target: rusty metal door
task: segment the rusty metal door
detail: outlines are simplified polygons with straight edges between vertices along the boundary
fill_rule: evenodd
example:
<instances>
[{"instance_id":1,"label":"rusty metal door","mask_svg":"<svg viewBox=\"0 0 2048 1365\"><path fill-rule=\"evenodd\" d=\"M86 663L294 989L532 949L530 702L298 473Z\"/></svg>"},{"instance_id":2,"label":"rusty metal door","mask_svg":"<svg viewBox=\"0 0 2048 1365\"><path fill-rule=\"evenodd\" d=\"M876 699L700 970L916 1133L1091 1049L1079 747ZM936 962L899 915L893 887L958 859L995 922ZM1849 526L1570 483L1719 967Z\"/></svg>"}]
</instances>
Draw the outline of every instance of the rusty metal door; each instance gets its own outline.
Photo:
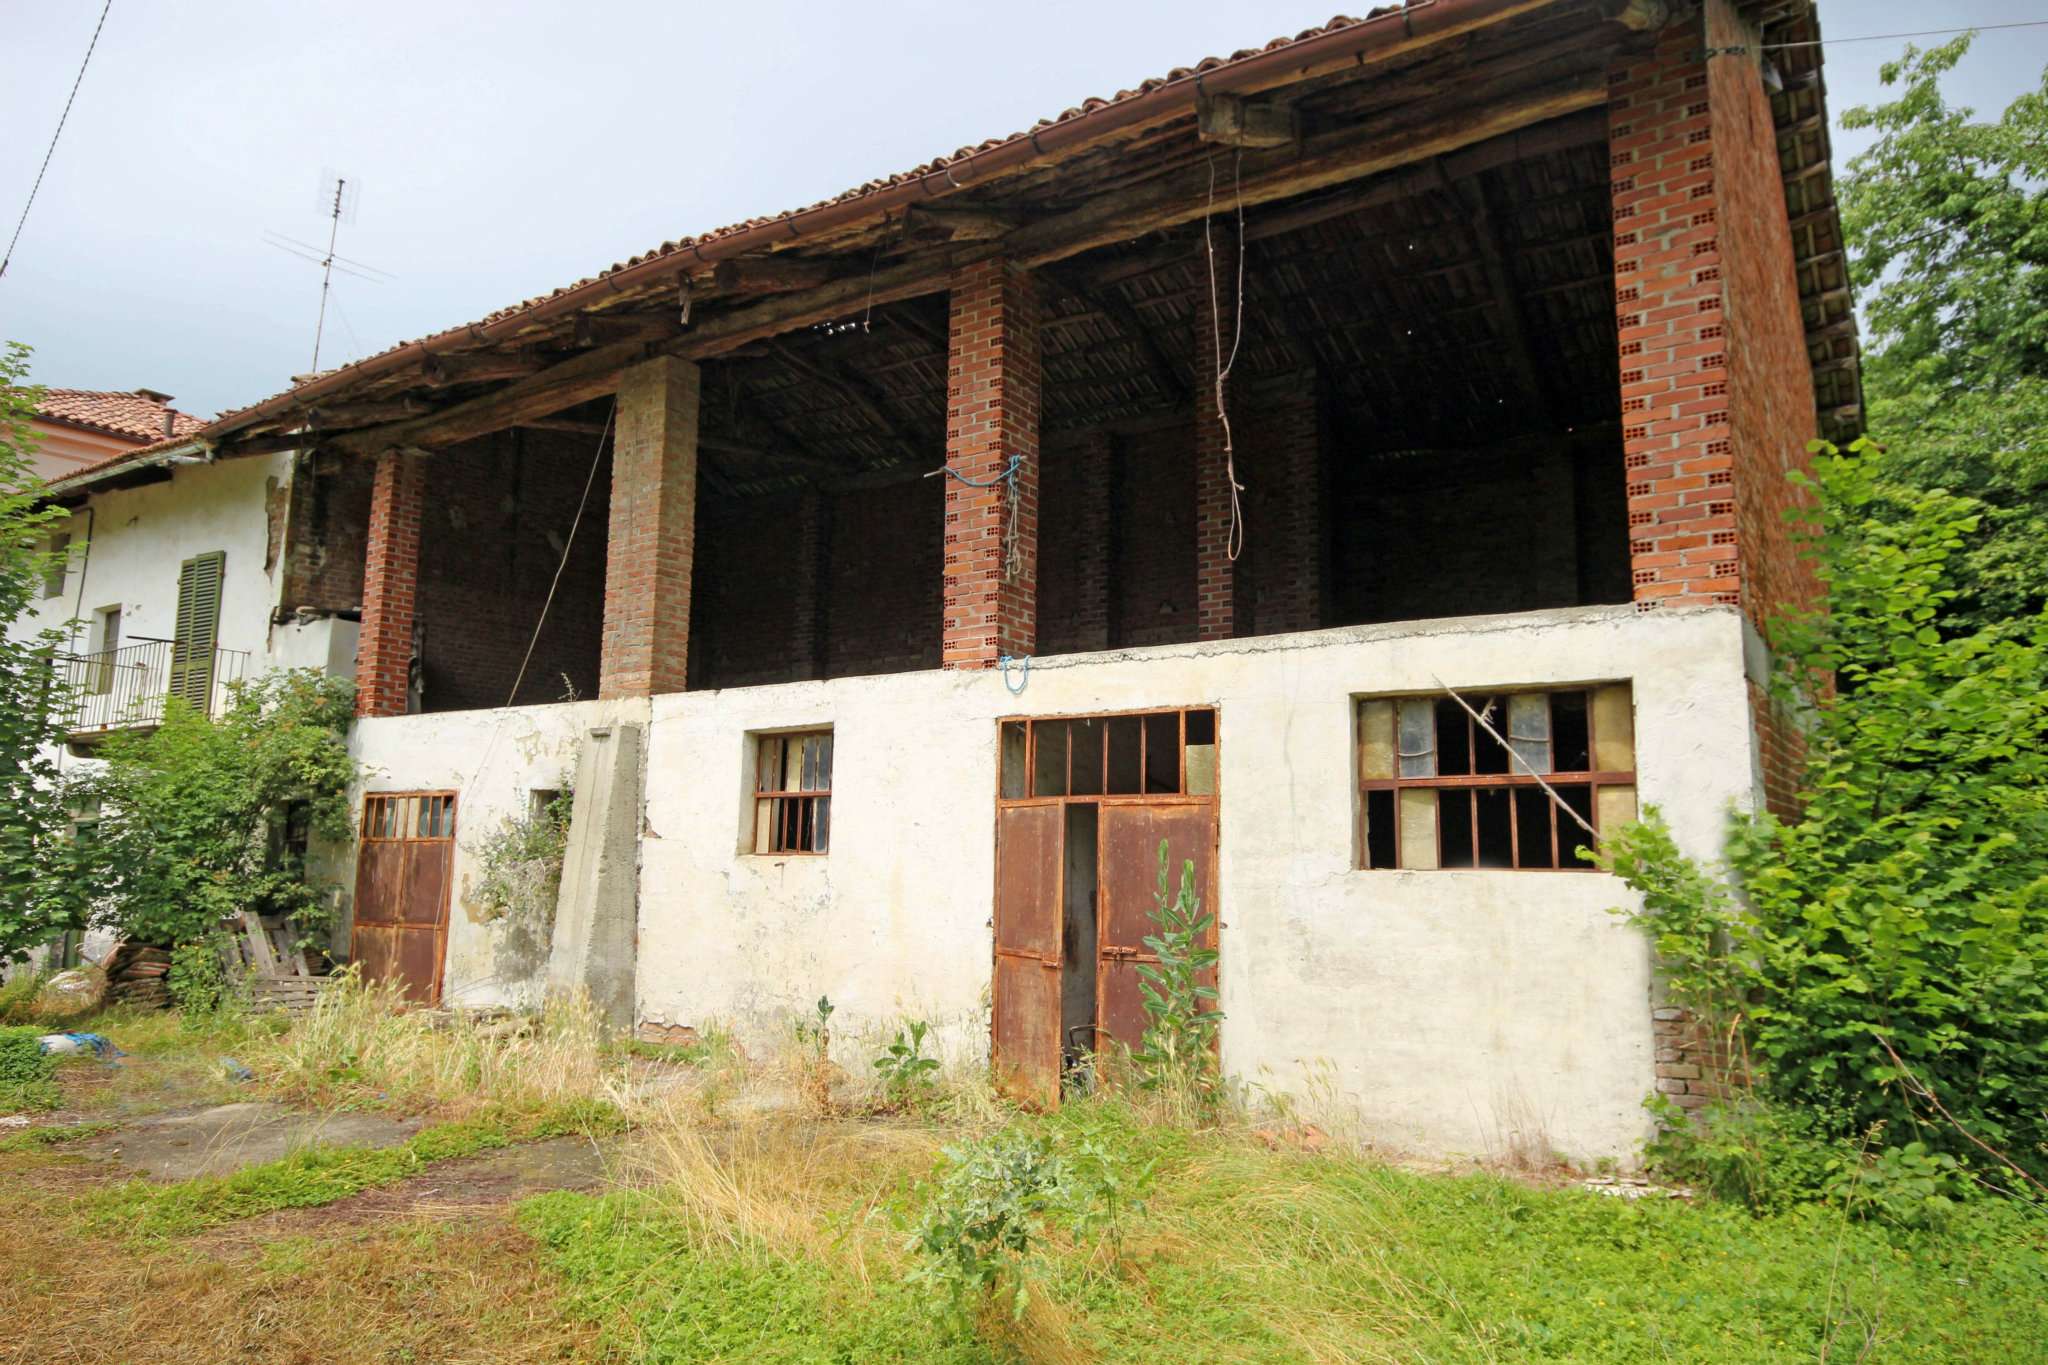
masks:
<instances>
[{"instance_id":1,"label":"rusty metal door","mask_svg":"<svg viewBox=\"0 0 2048 1365\"><path fill-rule=\"evenodd\" d=\"M1217 946L1214 867L1217 841L1217 806L1212 802L1180 804L1112 804L1103 806L1099 828L1097 1022L1105 1041L1139 1047L1146 1023L1138 964L1156 964L1159 957L1144 945L1144 938L1157 932L1152 919L1159 885L1159 847L1163 839L1168 847L1167 898L1176 897L1184 865L1191 860L1195 868L1194 887L1203 912L1211 917L1206 947ZM1216 987L1214 968L1203 973L1202 985Z\"/></svg>"},{"instance_id":2,"label":"rusty metal door","mask_svg":"<svg viewBox=\"0 0 2048 1365\"><path fill-rule=\"evenodd\" d=\"M1005 807L998 812L997 895L994 918L993 1057L999 1085L1018 1101L1049 1107L1057 1104L1061 1073L1061 981L1063 924L1064 808L1058 803Z\"/></svg>"},{"instance_id":3,"label":"rusty metal door","mask_svg":"<svg viewBox=\"0 0 2048 1365\"><path fill-rule=\"evenodd\" d=\"M447 791L369 795L365 799L351 940L351 959L361 964L365 980L401 984L406 1000L429 1005L439 1002L447 932L455 830L455 795Z\"/></svg>"}]
</instances>

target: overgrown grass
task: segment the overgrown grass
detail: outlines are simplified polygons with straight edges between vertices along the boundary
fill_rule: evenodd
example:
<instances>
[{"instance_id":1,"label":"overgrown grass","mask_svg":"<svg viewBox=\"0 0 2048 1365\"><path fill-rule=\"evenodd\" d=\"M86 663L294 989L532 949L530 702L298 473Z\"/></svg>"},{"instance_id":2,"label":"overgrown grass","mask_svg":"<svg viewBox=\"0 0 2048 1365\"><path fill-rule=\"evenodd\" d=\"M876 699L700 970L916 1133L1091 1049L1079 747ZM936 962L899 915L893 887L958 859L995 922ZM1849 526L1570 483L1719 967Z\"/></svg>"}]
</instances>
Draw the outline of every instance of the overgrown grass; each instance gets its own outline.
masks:
<instances>
[{"instance_id":1,"label":"overgrown grass","mask_svg":"<svg viewBox=\"0 0 2048 1365\"><path fill-rule=\"evenodd\" d=\"M1030 1293L1024 1320L985 1310L975 1324L949 1326L909 1275L905 1228L928 1194L917 1185L943 1141L974 1138L972 1128L840 1120L700 1122L650 1136L650 1170L666 1178L645 1190L602 1197L554 1194L525 1206L525 1219L571 1287L570 1303L644 1360L1141 1359L1226 1362L1561 1359L1597 1361L2035 1360L2048 1325L2048 1222L2017 1205L1968 1206L1939 1234L1850 1220L1817 1206L1761 1218L1731 1206L1654 1197L1635 1202L1480 1173L1457 1177L1406 1172L1352 1154L1271 1151L1241 1131L1162 1127L1112 1100L1010 1123L1068 1146L1097 1141L1130 1167L1155 1163L1146 1209L1125 1220L1122 1256L1050 1228L1025 1272Z\"/></svg>"},{"instance_id":2,"label":"overgrown grass","mask_svg":"<svg viewBox=\"0 0 2048 1365\"><path fill-rule=\"evenodd\" d=\"M407 1010L395 988L366 984L350 972L286 1032L252 1048L246 1060L268 1087L287 1098L323 1107L373 1104L457 1114L482 1107L537 1111L550 1106L600 1099L617 1102L624 1097L625 1059L606 1048L598 1018L585 1000L552 1003L538 1018L484 1017L468 1013Z\"/></svg>"},{"instance_id":3,"label":"overgrown grass","mask_svg":"<svg viewBox=\"0 0 2048 1365\"><path fill-rule=\"evenodd\" d=\"M488 1113L427 1128L401 1144L385 1148L316 1146L226 1175L162 1184L136 1179L85 1197L78 1210L91 1229L145 1237L179 1236L280 1209L314 1207L414 1176L433 1163L468 1156L522 1142L579 1133L617 1132L617 1112L598 1102L582 1102L539 1113L516 1114Z\"/></svg>"},{"instance_id":4,"label":"overgrown grass","mask_svg":"<svg viewBox=\"0 0 2048 1365\"><path fill-rule=\"evenodd\" d=\"M89 1122L76 1124L54 1124L17 1130L0 1137L0 1153L38 1150L96 1136L113 1129L115 1125L103 1122Z\"/></svg>"},{"instance_id":5,"label":"overgrown grass","mask_svg":"<svg viewBox=\"0 0 2048 1365\"><path fill-rule=\"evenodd\" d=\"M595 1197L556 1192L530 1200L521 1207L521 1225L547 1248L551 1263L567 1282L567 1306L599 1322L604 1345L642 1362L741 1361L769 1363L859 1361L979 1362L995 1358L978 1340L950 1336L927 1312L913 1289L898 1280L863 1280L842 1275L832 1260L820 1256L771 1254L762 1246L699 1240L647 1196L627 1192Z\"/></svg>"}]
</instances>

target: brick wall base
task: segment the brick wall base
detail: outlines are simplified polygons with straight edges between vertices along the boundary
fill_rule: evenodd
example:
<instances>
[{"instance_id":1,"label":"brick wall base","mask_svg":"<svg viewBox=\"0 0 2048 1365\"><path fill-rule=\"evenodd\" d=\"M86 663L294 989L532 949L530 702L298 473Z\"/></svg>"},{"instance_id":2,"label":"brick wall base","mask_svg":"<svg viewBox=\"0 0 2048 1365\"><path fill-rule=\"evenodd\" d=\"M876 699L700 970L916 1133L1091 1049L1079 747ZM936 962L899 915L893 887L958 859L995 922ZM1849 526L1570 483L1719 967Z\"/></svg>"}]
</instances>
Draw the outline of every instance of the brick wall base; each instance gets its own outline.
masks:
<instances>
[{"instance_id":1,"label":"brick wall base","mask_svg":"<svg viewBox=\"0 0 2048 1365\"><path fill-rule=\"evenodd\" d=\"M1735 1096L1749 1089L1750 1081L1746 1055L1739 1034L1732 1036L1721 1030L1703 1027L1702 1021L1683 1007L1667 1006L1652 1010L1652 1025L1655 1047L1655 1089L1683 1109L1694 1112L1713 1102Z\"/></svg>"}]
</instances>

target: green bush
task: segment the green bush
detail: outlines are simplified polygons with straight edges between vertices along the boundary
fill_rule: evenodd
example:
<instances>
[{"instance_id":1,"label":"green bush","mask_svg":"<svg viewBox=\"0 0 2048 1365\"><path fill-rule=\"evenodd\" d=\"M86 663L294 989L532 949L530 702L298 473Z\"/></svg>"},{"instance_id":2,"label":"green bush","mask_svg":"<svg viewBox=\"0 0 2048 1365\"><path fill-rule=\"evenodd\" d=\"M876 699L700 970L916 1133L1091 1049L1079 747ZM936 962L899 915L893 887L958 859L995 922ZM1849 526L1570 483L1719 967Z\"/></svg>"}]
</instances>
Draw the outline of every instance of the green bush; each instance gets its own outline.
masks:
<instances>
[{"instance_id":1,"label":"green bush","mask_svg":"<svg viewBox=\"0 0 2048 1365\"><path fill-rule=\"evenodd\" d=\"M1819 1137L1854 1144L1876 1132L1901 1155L1874 1157L1881 1169L1914 1163L1908 1143L1983 1171L2008 1158L2037 1181L2048 1173L2048 884L2048 614L1984 627L1947 613L1957 594L1952 560L1976 527L1974 504L1948 495L1881 487L1864 462L1823 449L1813 478L1820 496L1804 530L1826 592L1827 612L1779 622L1774 632L1786 704L1811 706L1802 809L1797 818L1739 817L1727 838L1725 877L1683 856L1657 812L1605 839L1602 860L1643 894L1642 909L1627 912L1653 936L1672 995L1716 1027L1740 1017L1763 1101L1813 1116ZM1901 520L1871 520L1864 512L1880 493L1911 512Z\"/></svg>"},{"instance_id":2,"label":"green bush","mask_svg":"<svg viewBox=\"0 0 2048 1365\"><path fill-rule=\"evenodd\" d=\"M54 567L49 536L70 523L69 510L39 502L39 478L30 458L38 441L31 424L43 391L26 383L30 348L12 341L0 347L0 965L17 961L61 932L83 927L88 903L83 887L68 865L75 849L54 751L66 727L68 695L52 656L74 646L62 629L30 631L16 625L43 601L45 574Z\"/></svg>"},{"instance_id":3,"label":"green bush","mask_svg":"<svg viewBox=\"0 0 2048 1365\"><path fill-rule=\"evenodd\" d=\"M39 1041L45 1030L34 1026L0 1027L0 1112L55 1108L60 1098L54 1079L54 1059L42 1051Z\"/></svg>"},{"instance_id":4,"label":"green bush","mask_svg":"<svg viewBox=\"0 0 2048 1365\"><path fill-rule=\"evenodd\" d=\"M288 670L233 687L225 712L215 720L172 698L158 730L115 734L99 750L105 764L77 773L67 788L73 799L99 805L97 837L81 849L99 921L143 942L179 945L200 942L226 921L245 912L289 916L304 929L324 928L325 900L285 835L298 818L311 832L337 841L349 835L347 793L356 771L345 740L353 712L353 683L308 670Z\"/></svg>"},{"instance_id":5,"label":"green bush","mask_svg":"<svg viewBox=\"0 0 2048 1365\"><path fill-rule=\"evenodd\" d=\"M225 934L216 932L174 948L166 978L166 987L172 999L187 1021L195 1021L219 1012L230 1000L230 983L225 954L232 950Z\"/></svg>"}]
</instances>

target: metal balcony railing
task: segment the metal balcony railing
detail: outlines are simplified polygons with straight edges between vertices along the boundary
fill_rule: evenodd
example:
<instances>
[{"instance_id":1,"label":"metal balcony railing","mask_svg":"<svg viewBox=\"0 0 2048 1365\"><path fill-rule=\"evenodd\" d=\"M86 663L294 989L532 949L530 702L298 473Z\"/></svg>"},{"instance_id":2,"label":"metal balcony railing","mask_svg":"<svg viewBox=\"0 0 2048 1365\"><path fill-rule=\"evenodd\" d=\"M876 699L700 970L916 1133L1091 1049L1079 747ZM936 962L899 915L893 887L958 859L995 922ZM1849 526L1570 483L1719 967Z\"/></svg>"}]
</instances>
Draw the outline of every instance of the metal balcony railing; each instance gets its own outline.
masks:
<instances>
[{"instance_id":1,"label":"metal balcony railing","mask_svg":"<svg viewBox=\"0 0 2048 1365\"><path fill-rule=\"evenodd\" d=\"M162 723L167 698L175 696L211 717L224 711L229 685L244 679L250 652L230 650L195 651L166 639L142 639L115 649L57 656L58 673L70 703L69 733L73 742L88 741L119 730L155 728Z\"/></svg>"}]
</instances>

